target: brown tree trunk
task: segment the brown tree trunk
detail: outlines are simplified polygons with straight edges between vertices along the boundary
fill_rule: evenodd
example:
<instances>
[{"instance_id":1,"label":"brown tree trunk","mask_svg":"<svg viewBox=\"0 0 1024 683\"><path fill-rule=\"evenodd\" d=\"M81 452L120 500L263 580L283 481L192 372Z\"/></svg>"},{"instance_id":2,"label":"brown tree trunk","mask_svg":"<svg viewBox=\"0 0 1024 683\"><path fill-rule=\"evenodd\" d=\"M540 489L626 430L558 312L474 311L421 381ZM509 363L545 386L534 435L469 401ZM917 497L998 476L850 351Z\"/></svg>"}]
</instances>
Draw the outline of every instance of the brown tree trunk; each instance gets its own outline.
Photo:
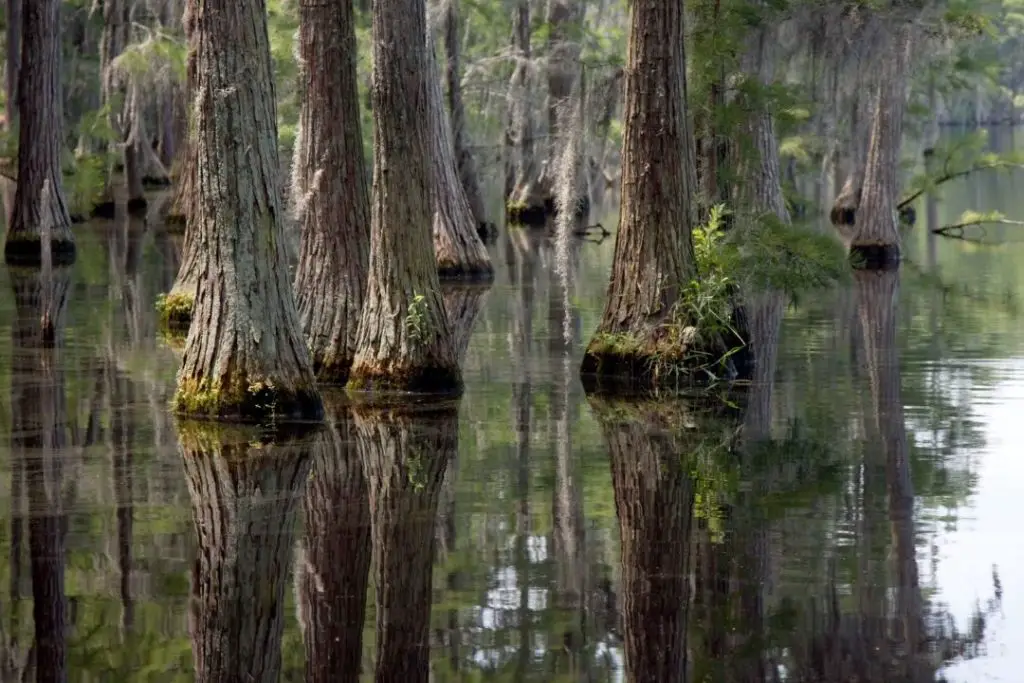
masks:
<instances>
[{"instance_id":1,"label":"brown tree trunk","mask_svg":"<svg viewBox=\"0 0 1024 683\"><path fill-rule=\"evenodd\" d=\"M694 224L693 198L695 177L693 141L684 108L686 85L682 3L664 3L653 0L639 0L631 6L629 48L626 68L621 207L611 279L602 320L586 351L581 371L588 384L619 377L649 385L676 380L660 372L655 359L682 359L690 342L685 312L678 310L683 286L696 276L691 232ZM649 163L654 157L661 161L654 167Z\"/></svg>"},{"instance_id":2,"label":"brown tree trunk","mask_svg":"<svg viewBox=\"0 0 1024 683\"><path fill-rule=\"evenodd\" d=\"M621 611L625 657L625 678L628 683L684 683L687 679L687 630L690 598L691 534L695 488L687 465L688 445L673 432L673 425L687 424L691 417L682 405L631 404L624 402L608 403L594 399L591 404L600 422L610 452L613 487L621 541Z\"/></svg>"},{"instance_id":3,"label":"brown tree trunk","mask_svg":"<svg viewBox=\"0 0 1024 683\"><path fill-rule=\"evenodd\" d=\"M61 268L51 271L14 269L10 271L15 302L15 318L12 331L11 408L12 453L17 453L23 464L29 516L28 525L30 571L32 583L36 682L61 683L67 680L66 601L64 576L66 515L62 498L64 450L68 443L64 371L59 349L63 342L63 332L71 275L68 269Z\"/></svg>"},{"instance_id":4,"label":"brown tree trunk","mask_svg":"<svg viewBox=\"0 0 1024 683\"><path fill-rule=\"evenodd\" d=\"M347 407L341 407L328 417L333 422L317 440L313 452L312 472L307 484L304 502L306 540L300 543L295 572L296 602L305 645L307 683L359 683L362 657L362 640L371 552L371 531L367 484L357 450L355 428Z\"/></svg>"},{"instance_id":5,"label":"brown tree trunk","mask_svg":"<svg viewBox=\"0 0 1024 683\"><path fill-rule=\"evenodd\" d=\"M191 0L188 17L191 48L195 51L195 111L196 197L188 220L193 239L201 243L199 281L174 404L177 412L212 417L263 418L267 416L321 419L324 410L315 385L310 354L300 333L287 266L280 191L274 87L264 0Z\"/></svg>"},{"instance_id":6,"label":"brown tree trunk","mask_svg":"<svg viewBox=\"0 0 1024 683\"><path fill-rule=\"evenodd\" d=\"M372 10L373 45L372 106L374 117L374 170L369 278L357 339L357 350L350 375L349 388L384 388L421 391L462 391L462 380L442 299L436 265L422 256L432 251L430 227L434 211L429 118L428 73L424 0L376 0Z\"/></svg>"},{"instance_id":7,"label":"brown tree trunk","mask_svg":"<svg viewBox=\"0 0 1024 683\"><path fill-rule=\"evenodd\" d=\"M443 91L437 64L433 36L428 28L426 35L426 52L430 124L434 215L433 220L433 242L440 279L469 279L490 281L494 275L489 256L477 230L477 220L459 177L448 114L445 108Z\"/></svg>"},{"instance_id":8,"label":"brown tree trunk","mask_svg":"<svg viewBox=\"0 0 1024 683\"><path fill-rule=\"evenodd\" d=\"M467 142L466 118L461 85L462 72L459 33L460 26L458 0L448 0L444 20L447 92L454 152L459 177L478 227L487 224L485 208L477 177L475 161Z\"/></svg>"},{"instance_id":9,"label":"brown tree trunk","mask_svg":"<svg viewBox=\"0 0 1024 683\"><path fill-rule=\"evenodd\" d=\"M5 259L9 264L40 265L44 260L44 250L54 265L66 265L75 261L75 245L62 183L63 115L60 76L61 55L59 10L61 0L37 0L23 4L22 54L33 57L21 64L18 83L19 127L18 179L12 218L5 245Z\"/></svg>"},{"instance_id":10,"label":"brown tree trunk","mask_svg":"<svg viewBox=\"0 0 1024 683\"><path fill-rule=\"evenodd\" d=\"M309 442L261 443L259 435L252 429L212 430L201 423L179 422L178 430L198 544L191 582L190 626L196 682L201 683L277 683L280 677L286 581L294 542L296 514L309 472Z\"/></svg>"},{"instance_id":11,"label":"brown tree trunk","mask_svg":"<svg viewBox=\"0 0 1024 683\"><path fill-rule=\"evenodd\" d=\"M293 170L293 201L302 232L299 262L294 284L301 326L311 351L314 369L321 381L345 384L352 364L360 313L364 302L369 254L370 230L369 203L357 91L355 18L350 0L303 0L300 4L299 58L301 67L303 100Z\"/></svg>"},{"instance_id":12,"label":"brown tree trunk","mask_svg":"<svg viewBox=\"0 0 1024 683\"><path fill-rule=\"evenodd\" d=\"M855 266L872 269L896 267L899 263L900 251L897 214L899 183L899 168L904 112L906 104L912 34L912 28L909 23L897 29L890 41L892 54L881 61L881 69L874 107L870 142L867 154L863 187L849 249Z\"/></svg>"},{"instance_id":13,"label":"brown tree trunk","mask_svg":"<svg viewBox=\"0 0 1024 683\"><path fill-rule=\"evenodd\" d=\"M430 671L429 627L432 597L432 571L436 542L434 531L440 490L449 460L455 457L458 445L458 403L435 402L428 404L380 409L357 407L355 413L359 451L369 484L369 500L376 571L376 659L374 679L378 683L428 683Z\"/></svg>"}]
</instances>

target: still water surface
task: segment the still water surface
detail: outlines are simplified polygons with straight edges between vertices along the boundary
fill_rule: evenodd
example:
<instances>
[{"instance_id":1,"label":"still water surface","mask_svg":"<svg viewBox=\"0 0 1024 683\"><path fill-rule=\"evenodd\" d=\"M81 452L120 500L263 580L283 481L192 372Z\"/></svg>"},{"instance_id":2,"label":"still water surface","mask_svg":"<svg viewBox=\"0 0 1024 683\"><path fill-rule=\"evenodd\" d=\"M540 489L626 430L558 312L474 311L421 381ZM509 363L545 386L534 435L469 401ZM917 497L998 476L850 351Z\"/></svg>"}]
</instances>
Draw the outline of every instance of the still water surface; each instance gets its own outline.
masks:
<instances>
[{"instance_id":1,"label":"still water surface","mask_svg":"<svg viewBox=\"0 0 1024 683\"><path fill-rule=\"evenodd\" d=\"M684 668L694 681L1013 681L1024 667L1024 579L1020 511L1024 472L1017 450L1024 439L1024 338L1019 304L1024 246L984 249L908 236L910 262L899 275L862 277L789 305L776 331L769 305L761 318L776 357L765 380L740 395L658 404L587 401L576 376L581 346L600 316L613 243L577 243L567 254L521 235L491 249L499 275L492 289L450 291L445 298L467 323L462 401L392 410L346 406L334 396L332 428L287 443L267 444L231 429L218 435L177 424L167 411L179 352L157 334L152 300L173 283L179 243L158 225L119 221L80 228L76 268L45 283L34 274L4 270L0 311L0 572L0 680L59 680L53 664L64 650L69 681L193 681L193 650L203 662L206 680L333 680L362 664L362 679L451 681L673 681ZM1010 176L975 179L951 189L937 209L937 220L952 220L983 197L988 207L1024 211ZM46 350L38 332L44 315L55 321L57 345ZM267 645L283 627L280 667ZM33 618L53 627L48 637L34 641Z\"/></svg>"}]
</instances>

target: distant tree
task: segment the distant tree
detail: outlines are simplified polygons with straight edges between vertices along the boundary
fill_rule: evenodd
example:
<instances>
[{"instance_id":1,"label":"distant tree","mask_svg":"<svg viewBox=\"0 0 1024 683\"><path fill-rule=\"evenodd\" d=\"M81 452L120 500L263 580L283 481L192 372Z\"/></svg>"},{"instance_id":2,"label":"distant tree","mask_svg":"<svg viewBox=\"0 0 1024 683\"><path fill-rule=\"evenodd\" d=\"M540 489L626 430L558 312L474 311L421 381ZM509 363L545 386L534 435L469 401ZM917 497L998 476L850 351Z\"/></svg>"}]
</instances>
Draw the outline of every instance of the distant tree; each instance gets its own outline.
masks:
<instances>
[{"instance_id":1,"label":"distant tree","mask_svg":"<svg viewBox=\"0 0 1024 683\"><path fill-rule=\"evenodd\" d=\"M19 113L18 180L14 200L14 207L5 245L5 260L9 263L30 265L43 263L45 251L54 265L74 263L76 252L63 187L61 163L64 131L61 81L60 0L36 0L22 4L22 55L28 58L22 60L18 74L18 107Z\"/></svg>"},{"instance_id":2,"label":"distant tree","mask_svg":"<svg viewBox=\"0 0 1024 683\"><path fill-rule=\"evenodd\" d=\"M187 229L199 245L200 273L174 404L177 412L204 416L255 419L274 417L321 419L323 411L308 350L301 336L287 266L280 191L274 84L264 0L191 0L185 17L195 61L194 75L196 180Z\"/></svg>"}]
</instances>

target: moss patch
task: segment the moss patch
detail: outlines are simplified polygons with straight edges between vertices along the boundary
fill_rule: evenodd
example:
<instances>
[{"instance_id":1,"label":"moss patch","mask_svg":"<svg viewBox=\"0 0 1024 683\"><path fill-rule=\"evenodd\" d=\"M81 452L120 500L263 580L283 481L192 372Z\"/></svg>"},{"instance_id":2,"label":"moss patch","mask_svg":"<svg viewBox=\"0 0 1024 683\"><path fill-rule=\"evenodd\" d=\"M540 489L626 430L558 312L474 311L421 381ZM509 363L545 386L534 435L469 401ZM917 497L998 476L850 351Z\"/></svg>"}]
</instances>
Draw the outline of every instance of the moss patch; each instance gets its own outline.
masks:
<instances>
[{"instance_id":1,"label":"moss patch","mask_svg":"<svg viewBox=\"0 0 1024 683\"><path fill-rule=\"evenodd\" d=\"M41 237L35 236L28 236L24 237L14 236L7 239L4 248L5 261L8 265L23 267L40 267L42 263L42 256L43 250ZM75 262L77 254L74 240L54 239L50 241L51 263L55 266L69 266Z\"/></svg>"},{"instance_id":2,"label":"moss patch","mask_svg":"<svg viewBox=\"0 0 1024 683\"><path fill-rule=\"evenodd\" d=\"M204 420L180 419L176 423L178 440L186 452L215 454L230 460L247 459L265 454L273 453L270 448L284 448L302 446L322 428L322 424L309 422L267 425L248 425L215 423ZM283 454L280 450L275 455Z\"/></svg>"},{"instance_id":3,"label":"moss patch","mask_svg":"<svg viewBox=\"0 0 1024 683\"><path fill-rule=\"evenodd\" d=\"M362 364L352 368L346 389L353 392L368 392L390 394L426 394L461 395L464 388L460 370L457 366L447 367L422 367L408 368L384 367Z\"/></svg>"},{"instance_id":4,"label":"moss patch","mask_svg":"<svg viewBox=\"0 0 1024 683\"><path fill-rule=\"evenodd\" d=\"M178 335L186 334L191 323L193 304L193 297L182 294L162 294L157 297L156 306L161 328L166 331Z\"/></svg>"},{"instance_id":5,"label":"moss patch","mask_svg":"<svg viewBox=\"0 0 1024 683\"><path fill-rule=\"evenodd\" d=\"M179 414L195 418L248 422L260 422L322 420L324 411L321 397L314 386L284 389L276 385L272 379L240 378L218 383L203 379L188 378L180 381L172 403L173 410Z\"/></svg>"}]
</instances>

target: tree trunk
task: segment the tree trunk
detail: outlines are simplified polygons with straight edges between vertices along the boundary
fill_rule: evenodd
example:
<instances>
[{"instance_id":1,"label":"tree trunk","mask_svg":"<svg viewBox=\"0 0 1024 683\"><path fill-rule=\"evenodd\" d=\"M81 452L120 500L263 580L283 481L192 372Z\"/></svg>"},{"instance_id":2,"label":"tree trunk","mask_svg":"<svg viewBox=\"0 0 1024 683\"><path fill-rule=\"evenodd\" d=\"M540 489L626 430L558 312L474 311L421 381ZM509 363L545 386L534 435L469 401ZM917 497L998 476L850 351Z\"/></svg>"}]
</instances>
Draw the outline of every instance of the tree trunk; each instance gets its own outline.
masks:
<instances>
[{"instance_id":1,"label":"tree trunk","mask_svg":"<svg viewBox=\"0 0 1024 683\"><path fill-rule=\"evenodd\" d=\"M183 143L180 155L180 162L181 166L177 174L173 196L165 216L165 222L170 230L174 232L183 231L186 224L189 206L194 197L193 189L196 158L194 152L194 144L187 138Z\"/></svg>"},{"instance_id":2,"label":"tree trunk","mask_svg":"<svg viewBox=\"0 0 1024 683\"><path fill-rule=\"evenodd\" d=\"M320 419L324 410L315 385L310 354L301 336L288 273L280 194L275 97L264 0L193 0L189 7L190 41L195 54L195 114L196 194L188 226L201 247L199 281L174 404L178 412L204 416L261 419L267 416Z\"/></svg>"},{"instance_id":3,"label":"tree trunk","mask_svg":"<svg viewBox=\"0 0 1024 683\"><path fill-rule=\"evenodd\" d=\"M17 453L23 464L29 515L28 525L30 572L32 585L36 672L35 680L41 683L62 683L67 680L66 605L64 572L66 515L62 499L64 450L67 446L67 414L63 362L60 356L71 275L69 269L61 268L49 272L17 269L10 271L15 302L15 318L12 328L11 409L12 453ZM26 26L31 13L30 9L26 14Z\"/></svg>"},{"instance_id":4,"label":"tree trunk","mask_svg":"<svg viewBox=\"0 0 1024 683\"><path fill-rule=\"evenodd\" d=\"M306 539L300 543L295 573L296 601L306 652L306 683L359 683L362 656L362 640L371 552L371 534L367 484L356 447L356 433L347 406L330 416L334 422L317 441L313 453L312 473L307 483L304 503Z\"/></svg>"},{"instance_id":5,"label":"tree trunk","mask_svg":"<svg viewBox=\"0 0 1024 683\"><path fill-rule=\"evenodd\" d=\"M21 58L22 22L22 10L23 0L6 0L6 47L7 51L5 69L6 102L5 123L5 130L10 131L18 130L16 124L19 107L18 86Z\"/></svg>"},{"instance_id":6,"label":"tree trunk","mask_svg":"<svg viewBox=\"0 0 1024 683\"><path fill-rule=\"evenodd\" d=\"M34 56L20 65L18 85L19 123L18 181L14 201L14 208L5 246L5 259L9 264L38 265L43 263L45 250L53 265L68 265L75 261L75 246L62 183L61 153L63 146L63 120L60 75L61 57L59 9L61 0L36 0L23 4L22 54Z\"/></svg>"},{"instance_id":7,"label":"tree trunk","mask_svg":"<svg viewBox=\"0 0 1024 683\"><path fill-rule=\"evenodd\" d=\"M900 252L897 212L899 184L899 168L904 112L906 104L912 29L908 23L897 30L891 41L891 56L881 60L881 70L874 108L870 142L867 155L863 189L849 246L855 266L872 269L898 267Z\"/></svg>"},{"instance_id":8,"label":"tree trunk","mask_svg":"<svg viewBox=\"0 0 1024 683\"><path fill-rule=\"evenodd\" d=\"M461 80L462 76L459 34L459 11L458 0L448 0L444 21L447 93L451 120L451 130L456 163L460 180L474 217L479 227L487 224L485 207L478 181L475 162L472 153L467 145L466 116L462 95Z\"/></svg>"},{"instance_id":9,"label":"tree trunk","mask_svg":"<svg viewBox=\"0 0 1024 683\"><path fill-rule=\"evenodd\" d=\"M300 322L312 354L314 369L322 382L345 384L354 356L359 317L364 301L368 268L370 233L369 205L357 89L355 20L350 0L313 1L305 0L300 5L299 59L301 67L303 100L294 162L292 196L302 236L295 288Z\"/></svg>"},{"instance_id":10,"label":"tree trunk","mask_svg":"<svg viewBox=\"0 0 1024 683\"><path fill-rule=\"evenodd\" d=\"M568 105L580 74L580 44L573 34L580 30L581 7L576 0L547 0L546 24L549 28L548 41L548 65L547 82L548 88L546 105L548 117L549 161L557 158L557 142L565 133L565 127L573 125L571 109Z\"/></svg>"},{"instance_id":11,"label":"tree trunk","mask_svg":"<svg viewBox=\"0 0 1024 683\"><path fill-rule=\"evenodd\" d=\"M414 390L419 391L462 391L462 378L441 296L436 264L422 256L431 252L430 227L434 212L429 119L428 78L430 62L427 57L425 8L423 0L376 0L372 12L373 43L372 108L375 121L370 260L367 294L359 325L356 354L350 375L349 388Z\"/></svg>"},{"instance_id":12,"label":"tree trunk","mask_svg":"<svg viewBox=\"0 0 1024 683\"><path fill-rule=\"evenodd\" d=\"M671 432L673 424L684 424L692 418L682 406L658 406L620 402L610 403L594 400L591 405L599 419L610 452L613 487L621 541L621 611L625 657L625 680L629 683L684 683L687 679L687 630L690 598L691 534L695 488L687 466L688 452L687 444Z\"/></svg>"},{"instance_id":13,"label":"tree trunk","mask_svg":"<svg viewBox=\"0 0 1024 683\"><path fill-rule=\"evenodd\" d=\"M379 409L357 407L355 414L359 452L369 483L369 504L371 512L376 573L376 660L374 678L378 683L427 683L429 679L429 632L432 595L432 571L436 542L434 531L439 495L448 461L456 455L458 444L458 405L450 402L436 403Z\"/></svg>"},{"instance_id":14,"label":"tree trunk","mask_svg":"<svg viewBox=\"0 0 1024 683\"><path fill-rule=\"evenodd\" d=\"M492 280L494 275L489 256L477 230L477 220L459 177L448 114L444 105L444 97L435 54L434 40L429 27L425 36L430 124L434 213L433 220L433 242L440 279L455 279Z\"/></svg>"},{"instance_id":15,"label":"tree trunk","mask_svg":"<svg viewBox=\"0 0 1024 683\"><path fill-rule=\"evenodd\" d=\"M508 119L505 138L507 156L504 194L507 206L512 200L518 183L533 172L534 163L533 152L533 133L532 112L528 102L529 92L528 88L531 56L531 38L530 5L528 0L518 0L513 15L512 50L515 62L507 96Z\"/></svg>"},{"instance_id":16,"label":"tree trunk","mask_svg":"<svg viewBox=\"0 0 1024 683\"><path fill-rule=\"evenodd\" d=\"M178 426L184 468L190 494L198 547L191 580L190 628L196 683L277 683L281 673L281 640L283 631L286 580L294 542L296 513L309 474L308 442L262 443L255 430L240 428L225 431L183 421Z\"/></svg>"},{"instance_id":17,"label":"tree trunk","mask_svg":"<svg viewBox=\"0 0 1024 683\"><path fill-rule=\"evenodd\" d=\"M474 285L447 285L442 287L442 294L447 315L452 329L453 341L458 361L461 366L470 342L477 318L484 305L489 288L484 286Z\"/></svg>"},{"instance_id":18,"label":"tree trunk","mask_svg":"<svg viewBox=\"0 0 1024 683\"><path fill-rule=\"evenodd\" d=\"M680 310L682 288L696 275L692 242L694 177L694 149L685 109L686 83L682 3L662 3L655 0L638 0L631 7L629 48L626 71L620 220L607 299L601 322L586 351L581 371L589 385L620 376L636 383L652 385L675 381L675 372L662 373L655 360L668 358L674 366L683 362L690 338L685 312ZM649 163L654 157L660 160L656 167Z\"/></svg>"}]
</instances>

